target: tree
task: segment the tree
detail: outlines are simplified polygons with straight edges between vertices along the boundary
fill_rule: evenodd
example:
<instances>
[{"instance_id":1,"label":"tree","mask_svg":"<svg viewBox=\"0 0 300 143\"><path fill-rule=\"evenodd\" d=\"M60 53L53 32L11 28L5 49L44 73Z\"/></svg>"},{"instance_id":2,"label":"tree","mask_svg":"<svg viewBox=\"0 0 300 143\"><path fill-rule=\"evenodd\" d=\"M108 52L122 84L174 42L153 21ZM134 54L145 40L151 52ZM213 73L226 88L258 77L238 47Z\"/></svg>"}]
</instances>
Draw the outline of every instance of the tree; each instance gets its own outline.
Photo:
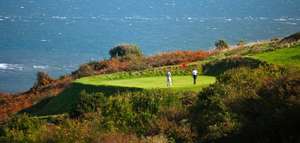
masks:
<instances>
[{"instance_id":1,"label":"tree","mask_svg":"<svg viewBox=\"0 0 300 143\"><path fill-rule=\"evenodd\" d=\"M128 57L126 58L131 57L141 57L143 55L140 49L137 45L127 44L121 44L123 45L119 45L111 49L110 49L109 53L112 59L113 58L121 58Z\"/></svg>"},{"instance_id":2,"label":"tree","mask_svg":"<svg viewBox=\"0 0 300 143\"><path fill-rule=\"evenodd\" d=\"M215 46L217 50L222 50L230 48L229 47L227 43L223 40L219 40L215 42Z\"/></svg>"},{"instance_id":3,"label":"tree","mask_svg":"<svg viewBox=\"0 0 300 143\"><path fill-rule=\"evenodd\" d=\"M34 87L40 87L45 86L50 84L55 80L53 79L45 72L39 71L37 74L37 80Z\"/></svg>"}]
</instances>

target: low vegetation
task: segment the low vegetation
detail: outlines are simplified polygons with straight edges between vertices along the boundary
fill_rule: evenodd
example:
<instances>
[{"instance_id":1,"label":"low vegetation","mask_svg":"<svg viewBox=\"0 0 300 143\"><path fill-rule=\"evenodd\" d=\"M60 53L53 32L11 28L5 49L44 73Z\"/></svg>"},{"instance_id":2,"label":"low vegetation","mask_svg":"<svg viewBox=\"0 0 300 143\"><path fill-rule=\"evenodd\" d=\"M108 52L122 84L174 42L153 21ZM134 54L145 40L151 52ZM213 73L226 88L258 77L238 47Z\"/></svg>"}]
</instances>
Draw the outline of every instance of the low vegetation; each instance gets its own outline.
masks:
<instances>
[{"instance_id":1,"label":"low vegetation","mask_svg":"<svg viewBox=\"0 0 300 143\"><path fill-rule=\"evenodd\" d=\"M169 66L174 65L178 65L182 64L184 68L189 63L197 61L202 60L208 57L210 54L209 52L201 51L174 51L176 52L163 53L156 55L148 57L131 56L130 58L113 58L109 60L105 60L98 62L89 62L91 63L81 65L80 68L72 73L72 77L79 78L87 76L102 74L108 74L125 71L127 72L134 71L146 70L151 69L157 67Z\"/></svg>"},{"instance_id":2,"label":"low vegetation","mask_svg":"<svg viewBox=\"0 0 300 143\"><path fill-rule=\"evenodd\" d=\"M203 73L207 75L212 75L214 76L219 75L227 71L228 70L240 67L259 68L257 67L267 65L267 63L262 61L251 58L245 57L233 57L231 58L227 58L219 60L216 60L203 65Z\"/></svg>"},{"instance_id":3,"label":"low vegetation","mask_svg":"<svg viewBox=\"0 0 300 143\"><path fill-rule=\"evenodd\" d=\"M244 68L231 70L218 77L217 83L207 88L198 95L198 100L192 110L193 124L199 135L199 140L206 142L254 142L281 142L285 143L292 142L296 142L300 139L297 133L297 129L299 126L300 108L299 100L300 93L298 89L300 88L300 78L299 74L295 74L296 71L291 71L275 67L260 67L262 68L254 69Z\"/></svg>"}]
</instances>

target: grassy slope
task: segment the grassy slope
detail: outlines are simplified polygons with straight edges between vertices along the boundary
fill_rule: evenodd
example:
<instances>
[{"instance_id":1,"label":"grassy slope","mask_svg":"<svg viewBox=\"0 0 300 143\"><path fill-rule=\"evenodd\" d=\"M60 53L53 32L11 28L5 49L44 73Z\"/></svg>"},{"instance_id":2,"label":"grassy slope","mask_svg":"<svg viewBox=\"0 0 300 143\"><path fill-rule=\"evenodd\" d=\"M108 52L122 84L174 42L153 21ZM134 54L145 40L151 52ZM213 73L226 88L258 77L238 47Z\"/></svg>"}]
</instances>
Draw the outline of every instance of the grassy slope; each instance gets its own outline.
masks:
<instances>
[{"instance_id":1,"label":"grassy slope","mask_svg":"<svg viewBox=\"0 0 300 143\"><path fill-rule=\"evenodd\" d=\"M166 85L166 79L164 76L154 77L146 77L130 79L110 80L104 80L99 76L91 76L93 77L88 77L77 80L76 83L101 86L102 85L110 86L127 87L133 87L146 89L159 88L167 88ZM190 76L172 76L173 84L172 88L183 90L191 90L198 91L202 88L206 86L215 82L215 77L205 76L199 76L197 85L193 85L192 77Z\"/></svg>"},{"instance_id":2,"label":"grassy slope","mask_svg":"<svg viewBox=\"0 0 300 143\"><path fill-rule=\"evenodd\" d=\"M154 88L160 88L167 89L165 77L146 77L127 79L121 79L111 80L104 77L110 75L100 75L96 76L87 77L76 80L72 86L65 90L60 95L55 97L46 103L41 103L44 104L40 106L38 105L29 110L29 112L38 115L52 115L65 113L71 110L74 105L78 100L79 95L82 90L86 90L86 92L91 93L102 92L108 96L113 95L120 92L130 92L146 90ZM192 76L173 76L173 82L174 86L170 89L175 91L188 90L192 90L197 92L201 90L202 88L207 86L215 82L215 77L207 76L200 76L198 80L198 85L192 85Z\"/></svg>"},{"instance_id":3,"label":"grassy slope","mask_svg":"<svg viewBox=\"0 0 300 143\"><path fill-rule=\"evenodd\" d=\"M254 57L264 61L266 61L270 63L281 65L292 66L296 67L300 67L300 45L299 45L292 48L287 48L279 49L274 51L261 53L261 54L254 55Z\"/></svg>"},{"instance_id":4,"label":"grassy slope","mask_svg":"<svg viewBox=\"0 0 300 143\"><path fill-rule=\"evenodd\" d=\"M158 88L166 88L166 84L165 77L161 76L155 77L139 77L128 79L117 79L113 80L108 78L110 75L114 77L112 73L108 75L104 75L87 77L75 81L73 85L58 96L54 98L40 108L33 112L34 113L47 115L50 114L54 114L63 113L69 111L74 103L76 103L80 91L85 90L90 93L97 92L107 92L107 96L120 91L133 91L145 89ZM292 48L288 48L278 49L274 51L268 52L264 52L257 54L251 55L252 57L272 63L287 66L293 66L300 67L300 47L299 45ZM191 90L198 91L202 88L210 84L215 82L215 77L201 76L198 81L198 85L194 86L192 83L192 78L189 76L174 76L173 79L174 85L172 90ZM214 57L205 61L194 62L194 64L202 64L212 60L222 59L228 56L223 57ZM233 53L239 54L239 52L235 52L228 55L236 55ZM244 56L251 56L249 55L244 53ZM259 48L263 48L263 46Z\"/></svg>"}]
</instances>

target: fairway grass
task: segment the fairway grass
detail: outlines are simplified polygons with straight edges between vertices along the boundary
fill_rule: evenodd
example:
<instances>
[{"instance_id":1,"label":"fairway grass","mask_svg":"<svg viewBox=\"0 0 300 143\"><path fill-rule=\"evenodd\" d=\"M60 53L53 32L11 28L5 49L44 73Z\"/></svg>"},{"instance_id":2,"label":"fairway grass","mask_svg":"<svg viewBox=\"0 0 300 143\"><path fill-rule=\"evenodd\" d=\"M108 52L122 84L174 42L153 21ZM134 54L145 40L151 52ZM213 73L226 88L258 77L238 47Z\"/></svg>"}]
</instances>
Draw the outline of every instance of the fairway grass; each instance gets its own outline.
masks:
<instances>
[{"instance_id":1,"label":"fairway grass","mask_svg":"<svg viewBox=\"0 0 300 143\"><path fill-rule=\"evenodd\" d=\"M291 66L295 67L300 68L300 45L299 45L292 48L287 48L279 49L274 51L262 53L260 54L254 55L254 57L260 60L268 62L274 64L287 66Z\"/></svg>"},{"instance_id":2,"label":"fairway grass","mask_svg":"<svg viewBox=\"0 0 300 143\"><path fill-rule=\"evenodd\" d=\"M74 81L77 83L79 83L87 85L106 86L127 87L147 89L163 88L162 89L168 88L166 84L166 77L162 76L154 77L145 77L128 79L108 80L103 78L100 76L93 76L91 77L87 77ZM209 76L199 76L196 85L193 84L193 81L192 76L172 76L173 84L171 88L181 90L193 90L197 91L215 82L215 77Z\"/></svg>"}]
</instances>

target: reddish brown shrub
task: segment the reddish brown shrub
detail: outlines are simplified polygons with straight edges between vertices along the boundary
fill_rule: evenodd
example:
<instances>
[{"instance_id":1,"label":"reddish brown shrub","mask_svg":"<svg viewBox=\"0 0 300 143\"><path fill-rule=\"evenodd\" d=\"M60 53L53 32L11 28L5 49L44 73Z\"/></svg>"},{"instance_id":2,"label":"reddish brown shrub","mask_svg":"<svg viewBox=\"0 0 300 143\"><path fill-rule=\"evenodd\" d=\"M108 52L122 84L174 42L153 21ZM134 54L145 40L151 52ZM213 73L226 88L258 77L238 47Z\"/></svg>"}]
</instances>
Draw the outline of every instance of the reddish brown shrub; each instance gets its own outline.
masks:
<instances>
[{"instance_id":1,"label":"reddish brown shrub","mask_svg":"<svg viewBox=\"0 0 300 143\"><path fill-rule=\"evenodd\" d=\"M174 52L162 53L154 56L148 57L142 57L120 58L113 58L109 60L105 60L98 62L93 62L83 65L76 71L72 74L75 78L86 76L97 74L114 73L112 72L128 71L143 70L148 68L155 67L171 65L184 64L180 67L184 68L187 67L187 63L188 63L204 59L210 55L210 53L209 52L199 51L176 51Z\"/></svg>"},{"instance_id":2,"label":"reddish brown shrub","mask_svg":"<svg viewBox=\"0 0 300 143\"><path fill-rule=\"evenodd\" d=\"M36 88L45 86L50 84L54 82L54 78L53 80L46 72L38 72L37 75L37 81L34 86L36 87Z\"/></svg>"},{"instance_id":3,"label":"reddish brown shrub","mask_svg":"<svg viewBox=\"0 0 300 143\"><path fill-rule=\"evenodd\" d=\"M174 65L178 64L187 63L193 62L198 60L202 60L209 56L210 55L208 52L200 51L176 51L174 52L162 53L155 56L153 56L146 58L146 63L153 66L154 67L156 67L168 65Z\"/></svg>"}]
</instances>

